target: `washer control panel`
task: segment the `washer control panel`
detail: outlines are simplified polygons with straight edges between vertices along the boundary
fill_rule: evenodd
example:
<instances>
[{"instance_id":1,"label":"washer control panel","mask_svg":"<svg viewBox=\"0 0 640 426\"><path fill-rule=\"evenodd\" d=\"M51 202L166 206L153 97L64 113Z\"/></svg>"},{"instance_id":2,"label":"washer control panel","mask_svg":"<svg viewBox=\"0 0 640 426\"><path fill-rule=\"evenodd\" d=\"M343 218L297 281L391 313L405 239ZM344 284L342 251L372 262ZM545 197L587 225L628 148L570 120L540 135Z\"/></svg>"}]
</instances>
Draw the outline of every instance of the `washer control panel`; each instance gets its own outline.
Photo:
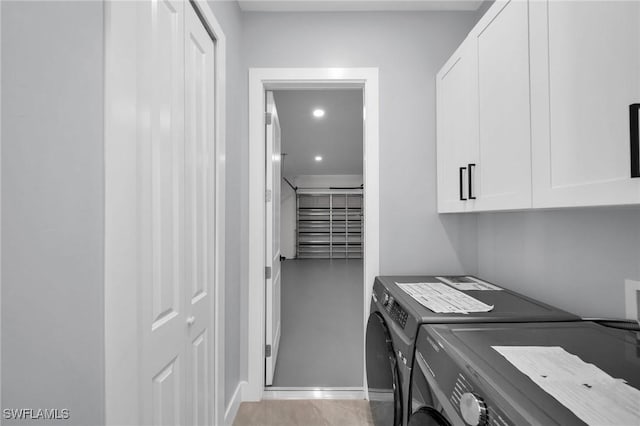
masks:
<instances>
[{"instance_id":1,"label":"washer control panel","mask_svg":"<svg viewBox=\"0 0 640 426\"><path fill-rule=\"evenodd\" d=\"M408 314L406 310L396 301L394 297L385 292L383 298L382 302L385 309L392 319L400 325L404 329L406 325Z\"/></svg>"}]
</instances>

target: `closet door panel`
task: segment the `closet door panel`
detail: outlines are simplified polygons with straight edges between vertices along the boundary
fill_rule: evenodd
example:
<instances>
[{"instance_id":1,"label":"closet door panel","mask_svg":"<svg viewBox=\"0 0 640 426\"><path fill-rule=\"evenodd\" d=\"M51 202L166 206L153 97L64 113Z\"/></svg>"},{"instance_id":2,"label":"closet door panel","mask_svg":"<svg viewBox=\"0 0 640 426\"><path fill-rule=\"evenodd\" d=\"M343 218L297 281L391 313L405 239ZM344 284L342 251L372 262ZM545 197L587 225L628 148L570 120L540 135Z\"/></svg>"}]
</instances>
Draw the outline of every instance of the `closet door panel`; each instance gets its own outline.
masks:
<instances>
[{"instance_id":1,"label":"closet door panel","mask_svg":"<svg viewBox=\"0 0 640 426\"><path fill-rule=\"evenodd\" d=\"M215 79L215 44L205 29L191 4L187 3L185 7L185 165L185 309L187 313L186 330L187 349L186 366L188 382L186 392L186 425L212 424L213 418L213 369L211 345L213 338L212 291L215 272L215 221L215 163L214 159L215 119L214 87Z\"/></svg>"},{"instance_id":2,"label":"closet door panel","mask_svg":"<svg viewBox=\"0 0 640 426\"><path fill-rule=\"evenodd\" d=\"M183 424L185 411L185 311L183 302L185 289L184 268L184 5L182 1L160 0L139 3L138 79L140 108L139 127L139 217L140 307L142 314L141 346L142 424Z\"/></svg>"}]
</instances>

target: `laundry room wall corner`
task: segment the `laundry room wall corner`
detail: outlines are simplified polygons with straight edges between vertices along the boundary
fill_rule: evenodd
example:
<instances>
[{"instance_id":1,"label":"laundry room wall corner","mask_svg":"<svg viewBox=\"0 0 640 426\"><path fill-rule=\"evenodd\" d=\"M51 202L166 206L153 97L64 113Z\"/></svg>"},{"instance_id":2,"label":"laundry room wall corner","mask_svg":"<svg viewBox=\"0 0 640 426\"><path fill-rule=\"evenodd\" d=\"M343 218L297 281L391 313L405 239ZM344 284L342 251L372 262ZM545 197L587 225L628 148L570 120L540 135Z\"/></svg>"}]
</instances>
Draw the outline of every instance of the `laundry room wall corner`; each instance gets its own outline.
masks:
<instances>
[{"instance_id":1,"label":"laundry room wall corner","mask_svg":"<svg viewBox=\"0 0 640 426\"><path fill-rule=\"evenodd\" d=\"M478 274L479 263L478 244L478 215L472 214L441 214L438 218L447 237L446 241L451 247L453 252L457 257L457 262L458 268L466 274L474 275ZM456 270L446 271L440 271L443 273L457 273Z\"/></svg>"},{"instance_id":2,"label":"laundry room wall corner","mask_svg":"<svg viewBox=\"0 0 640 426\"><path fill-rule=\"evenodd\" d=\"M449 273L462 273L469 264L473 267L473 251L460 256L438 215L436 203L435 108L435 75L447 58L464 38L477 19L474 12L457 12L377 13L373 12L343 13L271 13L249 12L244 14L243 39L248 67L377 67L379 71L380 121L380 270L382 274L415 273L438 270Z\"/></svg>"}]
</instances>

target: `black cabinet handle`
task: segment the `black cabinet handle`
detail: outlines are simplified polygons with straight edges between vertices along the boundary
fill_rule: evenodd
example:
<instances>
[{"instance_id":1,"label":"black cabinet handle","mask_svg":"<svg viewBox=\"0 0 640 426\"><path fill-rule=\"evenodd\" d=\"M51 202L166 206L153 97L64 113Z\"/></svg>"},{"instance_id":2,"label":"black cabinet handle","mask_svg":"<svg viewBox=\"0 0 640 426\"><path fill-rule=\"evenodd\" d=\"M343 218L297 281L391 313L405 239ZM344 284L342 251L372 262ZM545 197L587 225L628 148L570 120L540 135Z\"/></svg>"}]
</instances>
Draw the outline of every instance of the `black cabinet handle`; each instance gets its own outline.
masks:
<instances>
[{"instance_id":1,"label":"black cabinet handle","mask_svg":"<svg viewBox=\"0 0 640 426\"><path fill-rule=\"evenodd\" d=\"M459 170L459 192L460 200L464 201L468 199L464 197L464 181L463 176L464 172L466 169L466 167L460 167Z\"/></svg>"},{"instance_id":2,"label":"black cabinet handle","mask_svg":"<svg viewBox=\"0 0 640 426\"><path fill-rule=\"evenodd\" d=\"M468 197L471 201L477 198L473 195L473 188L472 183L473 177L472 168L476 166L475 164L471 163L469 164L468 165Z\"/></svg>"},{"instance_id":3,"label":"black cabinet handle","mask_svg":"<svg viewBox=\"0 0 640 426\"><path fill-rule=\"evenodd\" d=\"M640 178L640 138L639 119L638 115L640 110L640 103L638 103L629 105L630 123L630 141L631 163L631 178Z\"/></svg>"}]
</instances>

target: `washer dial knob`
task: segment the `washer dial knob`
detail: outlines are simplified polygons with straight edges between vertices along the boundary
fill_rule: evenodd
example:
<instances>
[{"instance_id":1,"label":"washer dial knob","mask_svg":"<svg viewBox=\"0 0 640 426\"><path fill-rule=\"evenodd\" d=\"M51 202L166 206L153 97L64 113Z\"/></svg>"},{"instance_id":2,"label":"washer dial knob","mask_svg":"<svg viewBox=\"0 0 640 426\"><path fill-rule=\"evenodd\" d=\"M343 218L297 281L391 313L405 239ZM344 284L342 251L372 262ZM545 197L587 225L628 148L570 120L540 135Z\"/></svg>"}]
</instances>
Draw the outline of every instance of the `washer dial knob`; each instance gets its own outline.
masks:
<instances>
[{"instance_id":1,"label":"washer dial knob","mask_svg":"<svg viewBox=\"0 0 640 426\"><path fill-rule=\"evenodd\" d=\"M382 303L385 307L389 304L390 300L389 294L385 292L383 296L383 300Z\"/></svg>"},{"instance_id":2,"label":"washer dial knob","mask_svg":"<svg viewBox=\"0 0 640 426\"><path fill-rule=\"evenodd\" d=\"M474 393L466 392L460 397L460 411L463 418L466 423L471 426L484 426L488 425L488 421L487 406L483 399Z\"/></svg>"}]
</instances>

